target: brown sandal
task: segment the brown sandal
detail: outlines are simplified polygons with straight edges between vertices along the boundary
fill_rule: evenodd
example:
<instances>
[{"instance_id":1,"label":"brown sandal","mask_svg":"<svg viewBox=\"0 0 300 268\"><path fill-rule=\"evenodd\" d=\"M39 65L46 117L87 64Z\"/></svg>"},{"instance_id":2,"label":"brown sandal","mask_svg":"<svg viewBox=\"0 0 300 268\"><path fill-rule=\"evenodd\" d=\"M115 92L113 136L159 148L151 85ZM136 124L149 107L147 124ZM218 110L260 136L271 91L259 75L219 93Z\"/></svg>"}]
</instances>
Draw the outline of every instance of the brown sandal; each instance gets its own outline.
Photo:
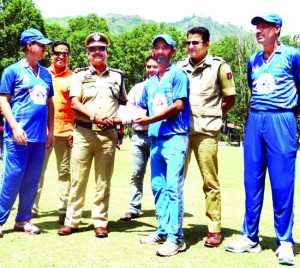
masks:
<instances>
[{"instance_id":1,"label":"brown sandal","mask_svg":"<svg viewBox=\"0 0 300 268\"><path fill-rule=\"evenodd\" d=\"M139 217L139 214L137 213L130 212L126 212L120 219L120 220L125 221L129 221L131 220Z\"/></svg>"}]
</instances>

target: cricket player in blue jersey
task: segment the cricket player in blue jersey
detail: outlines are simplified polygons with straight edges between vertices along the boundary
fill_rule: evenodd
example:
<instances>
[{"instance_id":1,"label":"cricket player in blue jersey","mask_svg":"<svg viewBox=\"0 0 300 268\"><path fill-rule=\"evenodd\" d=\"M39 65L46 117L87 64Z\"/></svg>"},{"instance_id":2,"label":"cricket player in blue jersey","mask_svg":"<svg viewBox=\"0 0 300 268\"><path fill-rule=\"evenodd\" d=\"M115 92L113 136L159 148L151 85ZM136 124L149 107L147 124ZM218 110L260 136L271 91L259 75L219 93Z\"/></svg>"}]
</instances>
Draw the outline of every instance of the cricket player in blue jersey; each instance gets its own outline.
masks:
<instances>
[{"instance_id":1,"label":"cricket player in blue jersey","mask_svg":"<svg viewBox=\"0 0 300 268\"><path fill-rule=\"evenodd\" d=\"M244 141L244 182L246 198L245 204L246 208L242 232L243 236L238 241L225 245L225 249L233 253L250 252L261 252L261 247L259 241L259 222L263 204L266 172L268 169L272 193L276 240L278 247L276 253L279 264L295 265L295 260L293 249L294 242L292 232L294 221L294 203L295 169L297 150L297 117L299 113L300 67L300 52L295 48L287 46L278 41L282 25L282 20L275 12L262 16L257 16L252 19L251 23L256 26L256 39L264 48L250 57L248 61L247 72L248 83L252 94L249 114L246 125Z\"/></svg>"},{"instance_id":2,"label":"cricket player in blue jersey","mask_svg":"<svg viewBox=\"0 0 300 268\"><path fill-rule=\"evenodd\" d=\"M158 227L156 231L148 236L140 239L141 244L163 244L156 253L159 256L172 256L186 249L186 245L183 238L183 232L182 228L184 208L183 192L184 176L184 166L186 155L188 142L189 120L189 79L185 72L180 68L171 63L171 59L175 53L175 43L171 36L166 34L162 34L155 37L152 44L152 54L158 65L158 72L148 80L144 88L143 93L138 105L149 111L149 116L134 121L142 125L149 125L148 134L151 139L150 157L151 161L151 183L154 196L158 221Z\"/></svg>"},{"instance_id":3,"label":"cricket player in blue jersey","mask_svg":"<svg viewBox=\"0 0 300 268\"><path fill-rule=\"evenodd\" d=\"M32 28L22 32L20 40L21 48L25 55L20 61L9 66L4 70L1 81L0 90L0 103L4 118L4 140L2 174L0 180L0 237L3 237L2 226L7 220L18 195L19 201L17 213L15 220L14 230L31 234L40 234L39 228L31 223L31 211L36 194L40 176L42 171L46 147L54 147L53 125L54 109L52 100L53 92L52 79L48 70L37 62L45 57L44 56L46 45L53 43L44 37L42 33L36 29Z\"/></svg>"}]
</instances>

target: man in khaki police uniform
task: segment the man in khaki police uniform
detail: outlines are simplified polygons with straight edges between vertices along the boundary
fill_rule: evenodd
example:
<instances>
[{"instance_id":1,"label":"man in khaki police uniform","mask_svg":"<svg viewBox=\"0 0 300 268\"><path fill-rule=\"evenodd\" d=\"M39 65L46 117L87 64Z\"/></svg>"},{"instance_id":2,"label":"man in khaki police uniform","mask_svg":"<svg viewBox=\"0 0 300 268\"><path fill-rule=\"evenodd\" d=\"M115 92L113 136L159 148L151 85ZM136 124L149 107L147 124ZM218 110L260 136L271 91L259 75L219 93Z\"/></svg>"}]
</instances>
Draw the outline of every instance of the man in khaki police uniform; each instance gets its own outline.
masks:
<instances>
[{"instance_id":1,"label":"man in khaki police uniform","mask_svg":"<svg viewBox=\"0 0 300 268\"><path fill-rule=\"evenodd\" d=\"M107 61L109 40L107 36L101 33L91 33L85 40L88 56L91 66L76 71L71 86L70 96L73 109L75 109L75 122L74 139L72 157L72 179L65 222L65 225L59 229L58 235L69 235L72 233L77 232L84 206L85 194L91 166L94 157L96 192L93 203L92 214L92 218L95 229L95 236L102 238L108 236L107 228L111 178L113 173L115 153L117 140L117 133L114 126L108 118L116 116L118 109L120 103L125 104L127 100L126 92L123 79L123 75L120 71L107 67Z\"/></svg>"},{"instance_id":2,"label":"man in khaki police uniform","mask_svg":"<svg viewBox=\"0 0 300 268\"><path fill-rule=\"evenodd\" d=\"M194 152L203 180L203 189L205 194L206 204L206 214L208 225L208 234L204 245L208 247L215 247L220 245L221 241L221 205L220 184L218 178L218 162L217 158L218 144L218 137L222 124L222 117L235 103L235 87L230 66L221 58L215 57L208 53L209 41L210 35L208 29L201 27L194 27L187 32L187 38L186 45L189 57L177 63L187 72L190 79L190 91L191 121L189 137L189 144L188 153L186 161L186 171L191 158L192 151Z\"/></svg>"}]
</instances>

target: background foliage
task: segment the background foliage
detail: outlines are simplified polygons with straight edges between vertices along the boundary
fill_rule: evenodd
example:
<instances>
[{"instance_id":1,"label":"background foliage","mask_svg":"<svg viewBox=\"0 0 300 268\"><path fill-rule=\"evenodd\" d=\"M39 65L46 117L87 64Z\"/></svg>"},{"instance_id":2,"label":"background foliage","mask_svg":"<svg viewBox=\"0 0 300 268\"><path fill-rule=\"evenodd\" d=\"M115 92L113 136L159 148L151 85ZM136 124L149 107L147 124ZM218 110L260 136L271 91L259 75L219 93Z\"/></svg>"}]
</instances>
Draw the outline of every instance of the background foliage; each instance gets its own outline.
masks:
<instances>
[{"instance_id":1,"label":"background foliage","mask_svg":"<svg viewBox=\"0 0 300 268\"><path fill-rule=\"evenodd\" d=\"M250 94L246 79L246 64L250 55L259 49L253 33L245 31L241 28L229 23L223 24L214 21L209 17L199 17L194 15L185 18L180 21L171 23L156 23L152 21L143 19L138 16L108 15L102 18L93 13L85 16L43 19L40 10L36 9L32 0L0 0L0 76L5 67L21 58L19 40L21 32L25 29L32 27L39 29L46 36L53 41L62 40L67 41L71 46L70 68L74 69L88 65L84 40L90 32L100 31L108 35L111 41L109 48L109 66L120 69L124 72L126 88L129 91L133 85L144 79L145 75L145 58L151 51L151 43L154 36L164 32L170 34L175 40L177 49L174 62L187 56L186 49L184 45L187 30L194 26L203 26L209 28L211 36L210 51L213 55L223 57L228 63L232 69L238 95L235 107L230 111L224 121L240 127L239 129L234 129L237 138L241 138L243 133L244 125L248 110L250 98ZM282 42L299 48L300 35L280 37ZM50 57L48 53L45 59L40 63L46 66L50 65Z\"/></svg>"}]
</instances>

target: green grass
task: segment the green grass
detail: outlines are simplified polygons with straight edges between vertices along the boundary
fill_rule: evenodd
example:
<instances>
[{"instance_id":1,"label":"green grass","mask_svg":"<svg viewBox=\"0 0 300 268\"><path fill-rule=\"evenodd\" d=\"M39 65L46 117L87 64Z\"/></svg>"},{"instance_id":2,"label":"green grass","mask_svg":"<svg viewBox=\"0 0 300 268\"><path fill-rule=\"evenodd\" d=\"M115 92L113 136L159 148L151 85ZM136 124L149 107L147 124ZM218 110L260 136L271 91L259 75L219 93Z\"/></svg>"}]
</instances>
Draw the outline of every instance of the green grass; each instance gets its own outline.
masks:
<instances>
[{"instance_id":1,"label":"green grass","mask_svg":"<svg viewBox=\"0 0 300 268\"><path fill-rule=\"evenodd\" d=\"M85 210L80 227L80 232L66 237L57 236L58 224L57 205L58 193L54 154L51 157L40 202L41 213L39 218L32 220L42 231L42 235L32 236L12 231L16 209L14 208L7 222L3 227L5 235L0 241L0 267L162 267L256 267L280 267L274 253L277 247L275 241L272 206L269 181L266 181L265 201L260 224L261 243L263 250L260 254L247 253L239 254L228 253L224 249L224 243L239 238L244 211L243 164L242 148L219 146L219 174L222 191L222 233L224 238L220 247L216 248L205 248L203 244L207 233L207 226L204 213L204 196L202 190L202 179L194 159L191 163L185 185L185 214L183 227L187 246L187 251L168 258L162 258L155 255L158 246L139 244L139 237L148 234L156 229L157 224L155 216L153 198L150 186L150 173L148 168L145 178L143 209L143 217L129 222L118 221L120 217L128 208L130 172L130 142L125 140L120 151L117 151L115 169L112 181L109 215L109 237L105 239L95 238L90 214L94 192L94 176L92 170L85 200ZM294 236L296 243L294 249L296 260L300 265L299 247L300 237L300 210L298 205L300 201L300 190L296 184L295 217Z\"/></svg>"}]
</instances>

